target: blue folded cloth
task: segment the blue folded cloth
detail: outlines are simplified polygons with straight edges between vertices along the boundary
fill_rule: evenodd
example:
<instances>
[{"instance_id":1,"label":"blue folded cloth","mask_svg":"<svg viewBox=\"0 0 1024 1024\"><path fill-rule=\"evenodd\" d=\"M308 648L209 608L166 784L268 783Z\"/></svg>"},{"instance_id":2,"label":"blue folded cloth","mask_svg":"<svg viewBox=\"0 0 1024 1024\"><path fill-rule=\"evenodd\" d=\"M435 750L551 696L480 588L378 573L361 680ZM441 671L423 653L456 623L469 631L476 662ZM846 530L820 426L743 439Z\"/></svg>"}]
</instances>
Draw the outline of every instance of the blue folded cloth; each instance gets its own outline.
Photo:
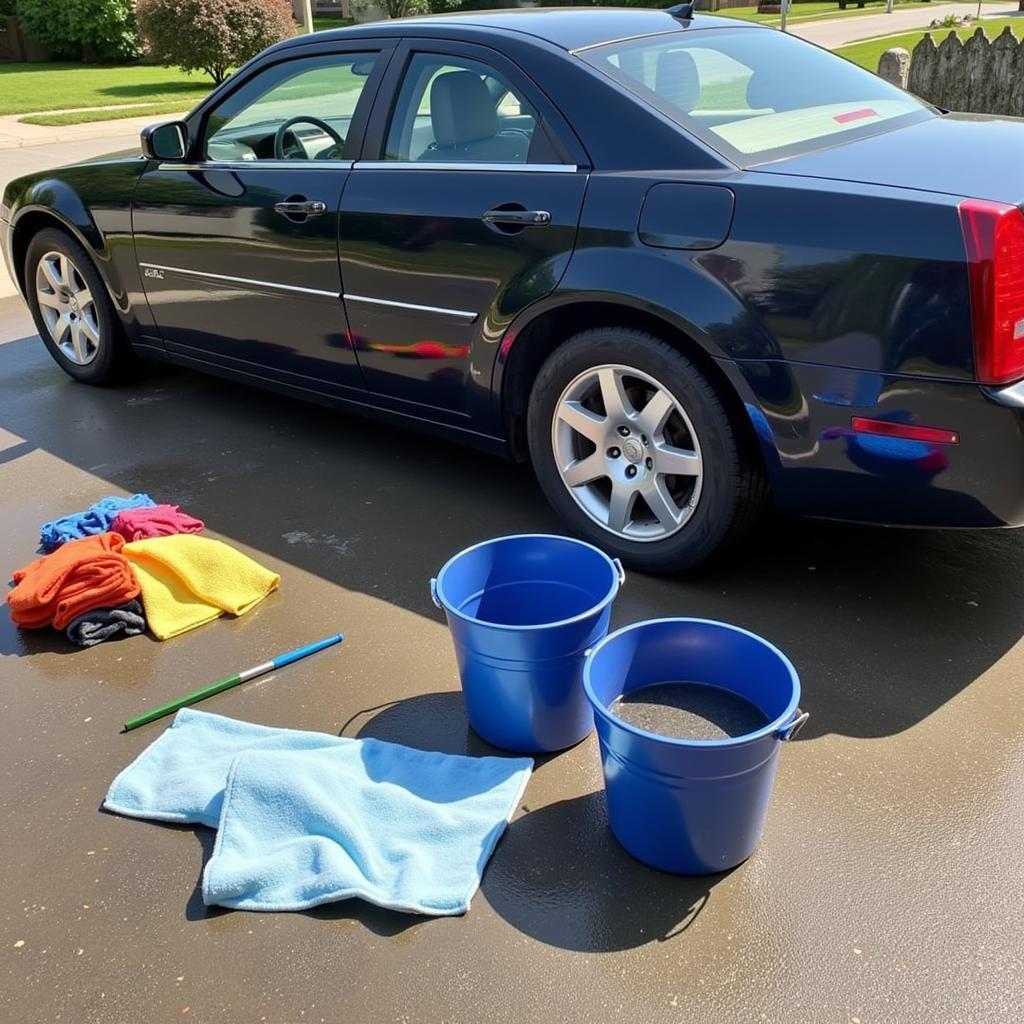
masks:
<instances>
[{"instance_id":1,"label":"blue folded cloth","mask_svg":"<svg viewBox=\"0 0 1024 1024\"><path fill-rule=\"evenodd\" d=\"M423 914L448 915L464 913L479 885L483 869L521 798L534 763L529 758L469 757L422 751L373 739L353 740L323 734L267 728L184 708L167 731L115 780L103 806L130 816L218 825L218 838L203 877L203 902L251 910L297 910L356 896L387 908Z\"/></svg>"},{"instance_id":2,"label":"blue folded cloth","mask_svg":"<svg viewBox=\"0 0 1024 1024\"><path fill-rule=\"evenodd\" d=\"M186 708L178 712L169 728L139 755L113 782L104 801L105 809L127 816L179 823L196 823L216 828L219 822L225 785L231 763L242 750L301 750L354 743L358 741L329 734L263 726Z\"/></svg>"},{"instance_id":3,"label":"blue folded cloth","mask_svg":"<svg viewBox=\"0 0 1024 1024\"><path fill-rule=\"evenodd\" d=\"M52 551L68 541L107 532L118 512L129 508L152 507L156 504L147 494L139 493L127 498L113 496L102 499L86 509L43 524L40 530L41 544L45 551Z\"/></svg>"}]
</instances>

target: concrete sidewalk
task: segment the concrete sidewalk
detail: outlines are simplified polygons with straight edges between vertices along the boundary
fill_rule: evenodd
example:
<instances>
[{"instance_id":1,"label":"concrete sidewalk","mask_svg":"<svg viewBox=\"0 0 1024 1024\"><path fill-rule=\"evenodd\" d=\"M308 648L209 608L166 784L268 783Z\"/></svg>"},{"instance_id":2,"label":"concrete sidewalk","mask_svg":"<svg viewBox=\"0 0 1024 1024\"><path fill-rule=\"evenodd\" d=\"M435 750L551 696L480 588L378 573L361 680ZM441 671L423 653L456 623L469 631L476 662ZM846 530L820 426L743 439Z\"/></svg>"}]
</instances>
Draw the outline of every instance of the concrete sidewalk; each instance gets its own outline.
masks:
<instances>
[{"instance_id":1,"label":"concrete sidewalk","mask_svg":"<svg viewBox=\"0 0 1024 1024\"><path fill-rule=\"evenodd\" d=\"M72 143L98 139L116 139L129 136L137 140L139 133L143 127L184 116L184 112L176 114L152 114L141 117L91 122L67 126L51 127L23 123L18 119L29 115L25 113L0 116L0 150L24 148L63 143ZM3 162L5 174L10 160L5 155ZM119 148L116 143L109 148Z\"/></svg>"},{"instance_id":2,"label":"concrete sidewalk","mask_svg":"<svg viewBox=\"0 0 1024 1024\"><path fill-rule=\"evenodd\" d=\"M930 4L909 10L902 9L886 14L845 17L791 25L787 30L793 35L829 49L835 49L858 41L928 28L933 20L940 20L949 15L975 14L976 5L960 3ZM982 13L982 20L1019 14L1017 6L986 4ZM941 34L949 30L936 29Z\"/></svg>"}]
</instances>

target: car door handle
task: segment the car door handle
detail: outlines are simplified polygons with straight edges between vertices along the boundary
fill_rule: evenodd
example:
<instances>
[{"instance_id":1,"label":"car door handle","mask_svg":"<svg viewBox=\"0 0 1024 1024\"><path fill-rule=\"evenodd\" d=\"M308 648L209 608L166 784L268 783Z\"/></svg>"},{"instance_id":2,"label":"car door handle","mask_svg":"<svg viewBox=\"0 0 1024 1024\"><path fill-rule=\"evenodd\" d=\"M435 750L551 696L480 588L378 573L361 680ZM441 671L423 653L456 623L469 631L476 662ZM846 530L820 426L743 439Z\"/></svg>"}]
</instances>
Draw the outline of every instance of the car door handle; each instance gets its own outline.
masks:
<instances>
[{"instance_id":1,"label":"car door handle","mask_svg":"<svg viewBox=\"0 0 1024 1024\"><path fill-rule=\"evenodd\" d=\"M327 203L318 200L291 199L280 201L274 204L274 210L283 216L291 218L297 217L308 218L323 215L327 210Z\"/></svg>"},{"instance_id":2,"label":"car door handle","mask_svg":"<svg viewBox=\"0 0 1024 1024\"><path fill-rule=\"evenodd\" d=\"M498 207L484 212L481 218L486 224L509 225L519 227L538 226L550 224L552 215L547 211L541 210L528 210L518 207Z\"/></svg>"}]
</instances>

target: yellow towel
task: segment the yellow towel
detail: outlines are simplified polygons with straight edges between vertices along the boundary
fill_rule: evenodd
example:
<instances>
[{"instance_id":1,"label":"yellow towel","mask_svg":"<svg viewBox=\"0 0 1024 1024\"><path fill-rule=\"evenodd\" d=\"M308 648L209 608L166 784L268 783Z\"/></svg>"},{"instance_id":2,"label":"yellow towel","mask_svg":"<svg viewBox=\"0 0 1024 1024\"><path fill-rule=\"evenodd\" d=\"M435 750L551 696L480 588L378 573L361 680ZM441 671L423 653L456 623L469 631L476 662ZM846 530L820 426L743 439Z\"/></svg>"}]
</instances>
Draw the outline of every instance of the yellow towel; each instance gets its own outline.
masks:
<instances>
[{"instance_id":1,"label":"yellow towel","mask_svg":"<svg viewBox=\"0 0 1024 1024\"><path fill-rule=\"evenodd\" d=\"M215 619L225 612L238 616L248 611L278 586L280 577L228 545L206 537L189 534L179 534L127 543L122 550L137 578L149 628L159 640L172 638Z\"/></svg>"}]
</instances>

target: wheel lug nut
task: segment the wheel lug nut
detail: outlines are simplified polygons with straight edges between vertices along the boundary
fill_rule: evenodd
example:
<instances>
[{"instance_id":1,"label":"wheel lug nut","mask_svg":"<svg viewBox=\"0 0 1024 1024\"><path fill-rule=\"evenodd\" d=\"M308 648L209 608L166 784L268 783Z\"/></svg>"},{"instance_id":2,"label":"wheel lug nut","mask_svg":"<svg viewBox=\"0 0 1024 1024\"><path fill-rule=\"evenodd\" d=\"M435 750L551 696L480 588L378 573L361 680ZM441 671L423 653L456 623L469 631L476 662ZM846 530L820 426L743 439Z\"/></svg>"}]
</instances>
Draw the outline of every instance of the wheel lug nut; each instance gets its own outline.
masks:
<instances>
[{"instance_id":1,"label":"wheel lug nut","mask_svg":"<svg viewBox=\"0 0 1024 1024\"><path fill-rule=\"evenodd\" d=\"M624 425L618 427L618 432L620 436L625 437L629 436L630 433L629 428Z\"/></svg>"},{"instance_id":2,"label":"wheel lug nut","mask_svg":"<svg viewBox=\"0 0 1024 1024\"><path fill-rule=\"evenodd\" d=\"M612 446L608 449L607 456L612 459L616 459L620 457L621 453L620 448Z\"/></svg>"},{"instance_id":3,"label":"wheel lug nut","mask_svg":"<svg viewBox=\"0 0 1024 1024\"><path fill-rule=\"evenodd\" d=\"M648 439L645 435L641 434L641 441L644 446L648 446Z\"/></svg>"},{"instance_id":4,"label":"wheel lug nut","mask_svg":"<svg viewBox=\"0 0 1024 1024\"><path fill-rule=\"evenodd\" d=\"M645 461L646 468L650 471L653 467L653 460L649 457Z\"/></svg>"},{"instance_id":5,"label":"wheel lug nut","mask_svg":"<svg viewBox=\"0 0 1024 1024\"><path fill-rule=\"evenodd\" d=\"M635 465L631 465L627 467L626 472L627 477L632 478L636 476L637 470Z\"/></svg>"}]
</instances>

